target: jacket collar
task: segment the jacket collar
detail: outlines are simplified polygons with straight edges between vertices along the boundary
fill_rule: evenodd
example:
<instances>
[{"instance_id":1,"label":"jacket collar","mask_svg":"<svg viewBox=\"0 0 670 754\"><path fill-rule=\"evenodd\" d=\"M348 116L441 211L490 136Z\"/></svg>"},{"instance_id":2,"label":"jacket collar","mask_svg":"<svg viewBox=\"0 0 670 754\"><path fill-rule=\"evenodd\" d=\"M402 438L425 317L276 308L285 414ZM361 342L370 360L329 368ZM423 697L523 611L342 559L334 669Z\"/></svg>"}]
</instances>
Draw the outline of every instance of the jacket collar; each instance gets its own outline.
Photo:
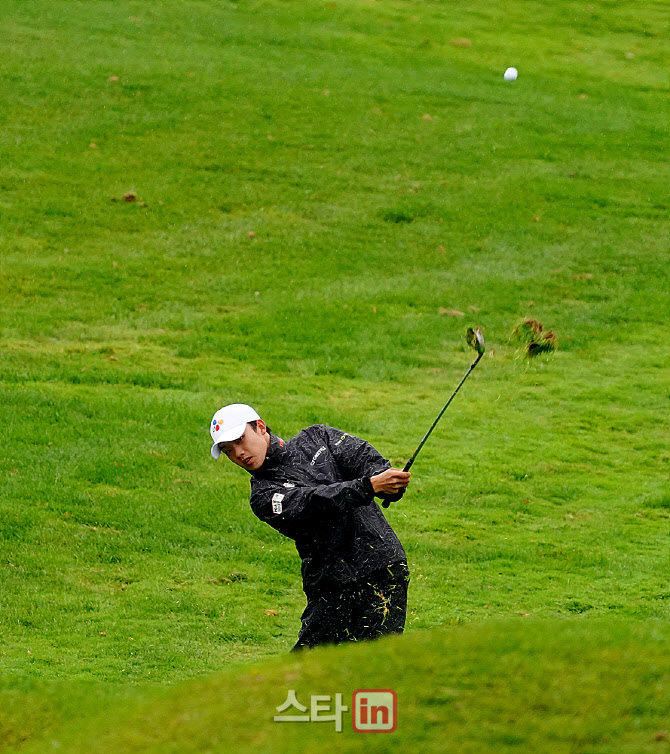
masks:
<instances>
[{"instance_id":1,"label":"jacket collar","mask_svg":"<svg viewBox=\"0 0 670 754\"><path fill-rule=\"evenodd\" d=\"M261 467L251 474L257 475L269 470L280 464L287 451L285 445L285 441L274 434L270 433L270 444L264 461Z\"/></svg>"}]
</instances>

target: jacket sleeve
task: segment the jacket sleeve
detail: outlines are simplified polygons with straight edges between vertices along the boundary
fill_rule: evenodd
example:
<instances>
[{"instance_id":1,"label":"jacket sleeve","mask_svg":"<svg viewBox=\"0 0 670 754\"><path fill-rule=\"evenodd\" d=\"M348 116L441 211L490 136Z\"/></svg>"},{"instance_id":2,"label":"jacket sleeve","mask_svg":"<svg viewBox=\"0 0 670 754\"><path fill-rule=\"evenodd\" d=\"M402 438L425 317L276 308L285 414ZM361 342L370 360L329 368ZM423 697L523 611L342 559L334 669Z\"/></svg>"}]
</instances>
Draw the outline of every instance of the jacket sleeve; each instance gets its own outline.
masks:
<instances>
[{"instance_id":1,"label":"jacket sleeve","mask_svg":"<svg viewBox=\"0 0 670 754\"><path fill-rule=\"evenodd\" d=\"M332 427L324 426L325 438L337 465L344 479L368 478L390 468L391 464L369 443L359 438Z\"/></svg>"},{"instance_id":2,"label":"jacket sleeve","mask_svg":"<svg viewBox=\"0 0 670 754\"><path fill-rule=\"evenodd\" d=\"M357 507L369 505L374 500L374 492L369 478L311 486L297 486L288 488L274 481L262 480L253 480L250 504L255 515L283 534L294 539L327 518L330 514L350 510Z\"/></svg>"},{"instance_id":3,"label":"jacket sleeve","mask_svg":"<svg viewBox=\"0 0 670 754\"><path fill-rule=\"evenodd\" d=\"M369 443L361 439L331 427L324 427L332 453L344 478L359 477L369 478L391 467L390 462L386 459ZM381 494L374 495L390 502L397 502L403 497L405 490L401 491L393 496Z\"/></svg>"}]
</instances>

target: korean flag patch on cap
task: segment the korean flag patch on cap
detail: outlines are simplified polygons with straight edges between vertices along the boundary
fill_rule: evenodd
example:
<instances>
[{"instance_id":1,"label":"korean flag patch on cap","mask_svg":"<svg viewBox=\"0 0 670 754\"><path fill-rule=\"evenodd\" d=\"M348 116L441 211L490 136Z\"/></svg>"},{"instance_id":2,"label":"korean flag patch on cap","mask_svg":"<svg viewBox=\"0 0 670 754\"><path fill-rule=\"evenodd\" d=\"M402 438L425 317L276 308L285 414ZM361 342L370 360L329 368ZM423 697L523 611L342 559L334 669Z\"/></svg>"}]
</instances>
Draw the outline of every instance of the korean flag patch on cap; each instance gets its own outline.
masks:
<instances>
[{"instance_id":1,"label":"korean flag patch on cap","mask_svg":"<svg viewBox=\"0 0 670 754\"><path fill-rule=\"evenodd\" d=\"M281 514L283 510L282 502L285 496L280 493L275 493L272 498L272 509L275 514Z\"/></svg>"}]
</instances>

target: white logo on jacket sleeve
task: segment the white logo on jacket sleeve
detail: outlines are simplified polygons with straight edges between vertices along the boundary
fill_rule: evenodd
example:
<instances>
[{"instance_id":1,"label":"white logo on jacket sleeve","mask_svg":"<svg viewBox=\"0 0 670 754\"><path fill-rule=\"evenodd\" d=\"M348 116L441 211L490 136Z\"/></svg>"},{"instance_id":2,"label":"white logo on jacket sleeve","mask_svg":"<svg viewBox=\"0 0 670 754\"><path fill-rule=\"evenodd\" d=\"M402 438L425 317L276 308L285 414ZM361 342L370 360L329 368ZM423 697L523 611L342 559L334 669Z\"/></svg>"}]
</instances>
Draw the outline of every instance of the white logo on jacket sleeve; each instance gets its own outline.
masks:
<instances>
[{"instance_id":1,"label":"white logo on jacket sleeve","mask_svg":"<svg viewBox=\"0 0 670 754\"><path fill-rule=\"evenodd\" d=\"M275 514L281 514L283 510L282 502L285 496L280 493L275 493L272 498L272 509Z\"/></svg>"},{"instance_id":2,"label":"white logo on jacket sleeve","mask_svg":"<svg viewBox=\"0 0 670 754\"><path fill-rule=\"evenodd\" d=\"M311 460L311 466L314 466L319 457L325 452L328 450L325 446L321 446Z\"/></svg>"}]
</instances>

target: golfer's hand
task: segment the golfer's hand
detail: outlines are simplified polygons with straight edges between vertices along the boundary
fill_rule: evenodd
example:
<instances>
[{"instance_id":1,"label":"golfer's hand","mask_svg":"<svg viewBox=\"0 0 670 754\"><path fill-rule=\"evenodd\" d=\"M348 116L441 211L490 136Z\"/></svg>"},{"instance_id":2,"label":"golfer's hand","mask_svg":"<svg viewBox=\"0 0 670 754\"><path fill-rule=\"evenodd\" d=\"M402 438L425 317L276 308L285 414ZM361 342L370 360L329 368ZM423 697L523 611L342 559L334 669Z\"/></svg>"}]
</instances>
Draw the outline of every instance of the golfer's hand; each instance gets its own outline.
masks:
<instances>
[{"instance_id":1,"label":"golfer's hand","mask_svg":"<svg viewBox=\"0 0 670 754\"><path fill-rule=\"evenodd\" d=\"M411 473L395 468L391 468L370 478L376 496L377 495L386 495L393 496L406 489L410 482Z\"/></svg>"}]
</instances>

